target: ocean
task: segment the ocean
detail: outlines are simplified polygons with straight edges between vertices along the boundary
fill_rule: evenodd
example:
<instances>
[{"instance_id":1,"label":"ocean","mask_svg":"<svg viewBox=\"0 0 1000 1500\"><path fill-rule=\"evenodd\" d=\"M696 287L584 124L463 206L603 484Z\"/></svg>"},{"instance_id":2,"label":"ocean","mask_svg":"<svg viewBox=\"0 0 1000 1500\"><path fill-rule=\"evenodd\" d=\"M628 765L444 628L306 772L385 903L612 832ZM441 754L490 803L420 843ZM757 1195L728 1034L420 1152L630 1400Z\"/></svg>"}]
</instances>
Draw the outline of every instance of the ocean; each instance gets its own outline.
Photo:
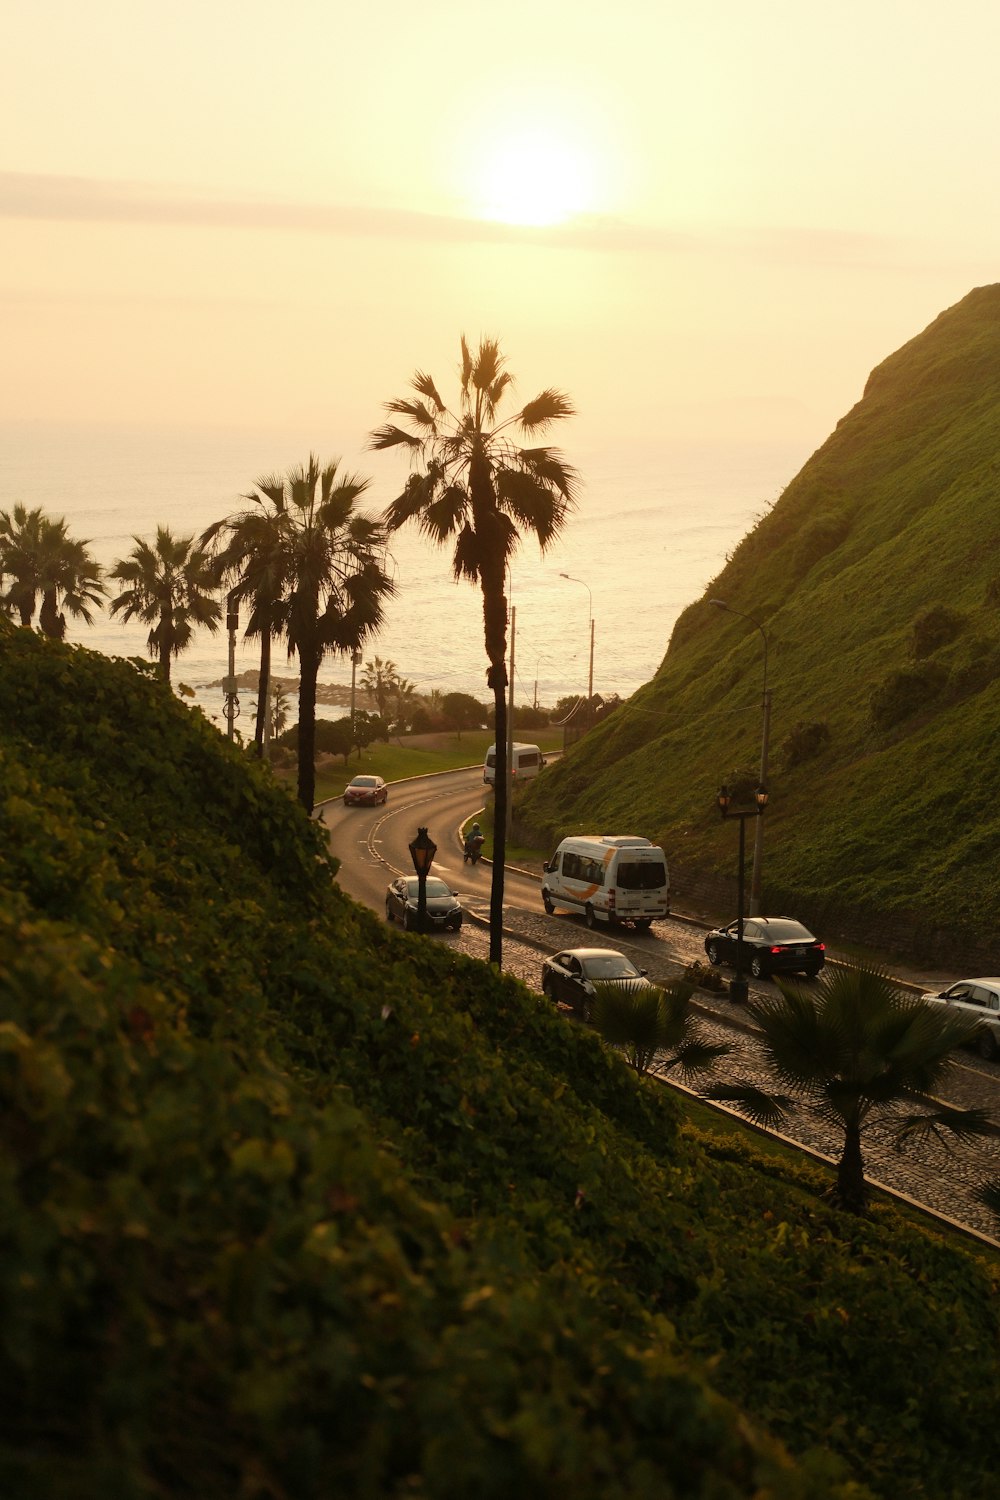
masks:
<instances>
[{"instance_id":1,"label":"ocean","mask_svg":"<svg viewBox=\"0 0 1000 1500\"><path fill-rule=\"evenodd\" d=\"M715 445L666 441L646 450L626 447L587 452L574 447L567 434L563 451L581 475L578 505L563 533L542 557L534 541L525 541L510 570L510 601L514 611L515 702L551 706L563 696L587 692L592 618L594 693L626 697L653 676L664 655L675 619L723 567L727 555L798 471L812 450L805 443L743 442ZM152 541L159 524L187 537L243 506L241 498L262 475L286 471L309 457L299 435L249 430L143 428L88 424L0 424L0 510L20 503L66 519L72 536L88 540L94 557L106 568L129 553L135 536ZM398 531L390 543L396 594L388 601L384 629L364 647L363 658L390 660L419 693L461 691L488 702L480 592L450 575L450 555L413 530ZM173 681L188 686L208 716L223 724L222 676L227 670L228 638L203 631L173 665ZM112 656L146 656L146 626L123 623L103 609L92 624L70 622L69 640ZM390 455L344 455L344 469L373 478L361 507L377 514L399 491L402 474ZM350 661L344 656L327 658L320 681L350 685ZM257 648L238 638L237 672L258 666ZM297 666L277 642L272 667L278 675L297 676ZM247 730L253 709L253 693L241 695L241 727ZM337 718L344 709L320 705L319 712ZM338 455L316 449L323 461Z\"/></svg>"}]
</instances>

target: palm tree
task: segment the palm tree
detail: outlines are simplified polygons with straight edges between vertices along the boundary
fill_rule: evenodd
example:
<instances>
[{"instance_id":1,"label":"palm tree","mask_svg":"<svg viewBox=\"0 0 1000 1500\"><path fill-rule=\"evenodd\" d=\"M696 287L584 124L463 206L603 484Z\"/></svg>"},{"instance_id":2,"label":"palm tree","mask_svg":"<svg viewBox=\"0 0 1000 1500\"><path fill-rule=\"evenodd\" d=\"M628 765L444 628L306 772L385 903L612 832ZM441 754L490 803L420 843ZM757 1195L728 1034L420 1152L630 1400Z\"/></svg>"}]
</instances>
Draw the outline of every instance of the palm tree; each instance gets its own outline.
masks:
<instances>
[{"instance_id":1,"label":"palm tree","mask_svg":"<svg viewBox=\"0 0 1000 1500\"><path fill-rule=\"evenodd\" d=\"M376 655L372 662L365 662L361 682L362 689L376 705L380 718L388 725L388 707L390 700L399 690L400 678L395 663L390 660L384 661Z\"/></svg>"},{"instance_id":2,"label":"palm tree","mask_svg":"<svg viewBox=\"0 0 1000 1500\"><path fill-rule=\"evenodd\" d=\"M448 410L431 376L418 371L411 384L418 396L388 402L385 410L410 422L412 432L388 422L371 433L373 449L406 448L415 467L402 493L387 509L384 520L391 531L413 521L439 545L454 540L453 567L455 577L477 583L482 591L488 684L493 691L498 762L493 817L493 863L490 915L490 962L502 965L502 916L508 785L506 758L507 726L507 601L504 586L508 565L519 544L521 529L533 531L543 550L561 530L573 502L576 475L554 448L516 446L511 433L515 427L525 434L540 433L554 421L574 414L567 396L550 388L502 421L498 410L512 383L497 341L484 338L474 356L462 337L458 410Z\"/></svg>"},{"instance_id":3,"label":"palm tree","mask_svg":"<svg viewBox=\"0 0 1000 1500\"><path fill-rule=\"evenodd\" d=\"M689 1005L692 987L682 981L664 987L650 986L639 988L612 980L596 983L591 1015L594 1026L603 1039L623 1053L628 1063L641 1078L658 1055L662 1072L676 1067L683 1075L709 1069L716 1059L732 1050L728 1043L712 1043L692 1015Z\"/></svg>"},{"instance_id":4,"label":"palm tree","mask_svg":"<svg viewBox=\"0 0 1000 1500\"><path fill-rule=\"evenodd\" d=\"M171 659L181 653L189 644L197 626L206 626L213 634L218 628L222 608L211 592L216 585L209 556L201 546L196 546L193 537L175 539L168 528L160 526L153 546L138 537L133 537L135 546L127 559L117 561L109 576L128 586L110 603L111 614L121 614L125 623L134 616L150 626L147 645L150 656L158 660L161 674L166 681L170 680Z\"/></svg>"},{"instance_id":5,"label":"palm tree","mask_svg":"<svg viewBox=\"0 0 1000 1500\"><path fill-rule=\"evenodd\" d=\"M8 575L12 583L1 599L5 609L16 612L23 627L31 626L36 604L40 600L38 624L43 634L62 640L66 632L66 613L92 624L93 617L88 606L99 605L105 593L101 569L88 551L89 542L76 540L69 535L65 519L49 520L40 508L29 511L22 505L16 505L11 512L0 512L0 575Z\"/></svg>"},{"instance_id":6,"label":"palm tree","mask_svg":"<svg viewBox=\"0 0 1000 1500\"><path fill-rule=\"evenodd\" d=\"M958 1139L994 1132L983 1111L953 1109L928 1096L950 1069L952 1050L970 1040L978 1023L902 991L880 970L845 967L827 973L815 991L779 981L780 996L750 1002L746 1010L762 1033L761 1042L767 1066L790 1095L774 1095L753 1087L722 1085L709 1091L707 1097L733 1103L757 1123L772 1127L782 1123L790 1110L800 1103L844 1138L833 1198L840 1206L854 1213L864 1212L867 1198L862 1142L863 1132L876 1124L885 1127L898 1147L946 1132Z\"/></svg>"},{"instance_id":7,"label":"palm tree","mask_svg":"<svg viewBox=\"0 0 1000 1500\"><path fill-rule=\"evenodd\" d=\"M273 616L277 632L285 637L290 655L298 654L300 666L298 737L298 798L307 812L312 813L315 788L315 711L318 670L328 650L351 652L361 646L381 625L384 599L393 592L393 584L384 568L384 529L379 522L353 509L370 480L339 473L339 460L322 467L312 454L306 466L291 470L285 480L275 477L260 481L258 488L282 515L277 566L285 587Z\"/></svg>"},{"instance_id":8,"label":"palm tree","mask_svg":"<svg viewBox=\"0 0 1000 1500\"><path fill-rule=\"evenodd\" d=\"M253 507L234 513L204 530L199 543L212 552L212 571L220 586L228 584L228 598L234 610L248 602L251 610L244 637L260 640L258 703L269 702L272 640L279 629L280 607L287 582L283 572L287 559L287 549L282 545L286 521L283 484L261 480L257 490L243 497ZM255 726L255 750L258 758L263 758L267 723L265 715L258 713Z\"/></svg>"}]
</instances>

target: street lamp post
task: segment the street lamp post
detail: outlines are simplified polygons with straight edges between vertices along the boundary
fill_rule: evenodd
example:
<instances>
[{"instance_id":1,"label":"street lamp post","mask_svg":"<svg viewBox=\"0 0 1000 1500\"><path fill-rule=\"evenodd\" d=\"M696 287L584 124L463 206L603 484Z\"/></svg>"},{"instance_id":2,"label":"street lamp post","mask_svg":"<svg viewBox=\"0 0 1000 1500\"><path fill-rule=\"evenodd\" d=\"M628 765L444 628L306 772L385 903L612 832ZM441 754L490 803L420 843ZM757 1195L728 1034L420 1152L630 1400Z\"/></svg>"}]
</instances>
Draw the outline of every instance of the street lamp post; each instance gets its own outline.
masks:
<instances>
[{"instance_id":1,"label":"street lamp post","mask_svg":"<svg viewBox=\"0 0 1000 1500\"><path fill-rule=\"evenodd\" d=\"M561 571L559 576L569 581L577 582L587 589L589 604L589 633L590 637L589 646L589 662L587 712L587 725L590 726L591 720L593 692L594 634L594 620L592 594L589 586L582 580Z\"/></svg>"},{"instance_id":2,"label":"street lamp post","mask_svg":"<svg viewBox=\"0 0 1000 1500\"><path fill-rule=\"evenodd\" d=\"M232 741L235 735L235 720L239 715L238 687L235 668L236 636L239 624L237 608L230 593L227 604L228 660L228 673L224 680L225 708L227 723L227 738Z\"/></svg>"},{"instance_id":3,"label":"street lamp post","mask_svg":"<svg viewBox=\"0 0 1000 1500\"><path fill-rule=\"evenodd\" d=\"M733 1002L745 1002L748 997L748 983L744 970L744 881L745 859L745 822L748 817L756 817L758 829L768 798L768 792L762 784L754 792L755 805L752 809L735 810L731 808L732 797L728 786L722 785L716 798L723 819L734 818L739 820L738 889L737 947L734 978L730 982L730 997Z\"/></svg>"},{"instance_id":4,"label":"street lamp post","mask_svg":"<svg viewBox=\"0 0 1000 1500\"><path fill-rule=\"evenodd\" d=\"M760 771L760 786L766 786L768 775L769 740L771 707L771 693L768 687L768 637L762 624L752 617L734 609L724 601L717 599L710 599L709 604L750 622L760 633L763 641L763 679L762 708L763 714ZM759 821L755 829L749 910L749 916L761 915L763 826Z\"/></svg>"},{"instance_id":5,"label":"street lamp post","mask_svg":"<svg viewBox=\"0 0 1000 1500\"><path fill-rule=\"evenodd\" d=\"M419 827L415 839L408 845L414 869L418 880L418 896L417 931L423 933L426 929L426 880L438 848L430 838L426 827Z\"/></svg>"}]
</instances>

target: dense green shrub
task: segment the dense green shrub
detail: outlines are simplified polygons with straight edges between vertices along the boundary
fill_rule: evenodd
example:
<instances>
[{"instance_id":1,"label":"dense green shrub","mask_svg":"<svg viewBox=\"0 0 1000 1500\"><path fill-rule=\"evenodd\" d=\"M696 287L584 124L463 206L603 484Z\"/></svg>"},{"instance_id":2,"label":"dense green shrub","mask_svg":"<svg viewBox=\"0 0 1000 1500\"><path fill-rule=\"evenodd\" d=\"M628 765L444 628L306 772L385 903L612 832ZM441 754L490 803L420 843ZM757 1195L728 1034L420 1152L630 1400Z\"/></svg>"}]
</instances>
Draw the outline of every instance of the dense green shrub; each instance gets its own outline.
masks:
<instances>
[{"instance_id":1,"label":"dense green shrub","mask_svg":"<svg viewBox=\"0 0 1000 1500\"><path fill-rule=\"evenodd\" d=\"M825 559L839 547L849 533L850 526L847 516L839 510L824 510L812 515L801 528L796 537L793 554L793 569L796 577L800 578L810 571L816 564Z\"/></svg>"},{"instance_id":2,"label":"dense green shrub","mask_svg":"<svg viewBox=\"0 0 1000 1500\"><path fill-rule=\"evenodd\" d=\"M911 653L916 660L924 659L957 638L966 625L966 617L963 612L940 605L935 605L919 613L913 621L911 641Z\"/></svg>"},{"instance_id":3,"label":"dense green shrub","mask_svg":"<svg viewBox=\"0 0 1000 1500\"><path fill-rule=\"evenodd\" d=\"M906 719L921 711L940 696L948 680L948 670L939 663L925 662L919 666L894 670L885 676L873 689L869 701L871 718L876 729L883 731L890 729Z\"/></svg>"},{"instance_id":4,"label":"dense green shrub","mask_svg":"<svg viewBox=\"0 0 1000 1500\"><path fill-rule=\"evenodd\" d=\"M809 722L799 721L792 728L782 742L779 751L779 761L784 770L789 771L821 754L831 743L831 734L829 726L825 721Z\"/></svg>"}]
</instances>

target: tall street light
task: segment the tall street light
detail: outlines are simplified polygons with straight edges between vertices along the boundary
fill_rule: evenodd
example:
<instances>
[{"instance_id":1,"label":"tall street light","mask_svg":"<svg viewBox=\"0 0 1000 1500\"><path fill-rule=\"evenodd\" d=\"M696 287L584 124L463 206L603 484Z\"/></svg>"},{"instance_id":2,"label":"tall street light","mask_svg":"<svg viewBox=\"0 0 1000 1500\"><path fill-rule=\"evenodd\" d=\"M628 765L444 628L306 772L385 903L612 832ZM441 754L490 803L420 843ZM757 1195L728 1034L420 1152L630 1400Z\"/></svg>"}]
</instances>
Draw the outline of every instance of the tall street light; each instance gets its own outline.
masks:
<instances>
[{"instance_id":1,"label":"tall street light","mask_svg":"<svg viewBox=\"0 0 1000 1500\"><path fill-rule=\"evenodd\" d=\"M576 582L587 589L589 604L590 626L589 664L587 710L587 723L589 728L591 721L591 708L593 697L594 630L594 622L592 596L590 588L584 581L561 571L559 576L568 581Z\"/></svg>"},{"instance_id":2,"label":"tall street light","mask_svg":"<svg viewBox=\"0 0 1000 1500\"><path fill-rule=\"evenodd\" d=\"M768 637L762 624L752 617L732 608L727 602L717 599L709 599L709 604L750 622L760 633L763 641L763 682L762 705L763 714L760 771L760 786L765 786L767 782L771 704L771 693L768 687ZM755 831L749 910L749 916L759 916L761 908L763 826L758 820Z\"/></svg>"},{"instance_id":3,"label":"tall street light","mask_svg":"<svg viewBox=\"0 0 1000 1500\"><path fill-rule=\"evenodd\" d=\"M418 896L417 929L422 934L426 929L426 883L428 874L437 851L437 847L429 836L427 827L419 827L415 839L408 845L414 869L418 880Z\"/></svg>"},{"instance_id":4,"label":"tall street light","mask_svg":"<svg viewBox=\"0 0 1000 1500\"><path fill-rule=\"evenodd\" d=\"M738 888L737 946L734 978L730 981L730 996L733 1001L745 1002L748 997L748 983L744 970L744 876L745 854L745 822L748 817L756 817L758 830L761 825L761 818L769 798L766 788L761 784L754 793L754 807L735 811L731 806L732 797L728 786L722 785L717 796L717 802L723 819L737 818L739 822Z\"/></svg>"}]
</instances>

